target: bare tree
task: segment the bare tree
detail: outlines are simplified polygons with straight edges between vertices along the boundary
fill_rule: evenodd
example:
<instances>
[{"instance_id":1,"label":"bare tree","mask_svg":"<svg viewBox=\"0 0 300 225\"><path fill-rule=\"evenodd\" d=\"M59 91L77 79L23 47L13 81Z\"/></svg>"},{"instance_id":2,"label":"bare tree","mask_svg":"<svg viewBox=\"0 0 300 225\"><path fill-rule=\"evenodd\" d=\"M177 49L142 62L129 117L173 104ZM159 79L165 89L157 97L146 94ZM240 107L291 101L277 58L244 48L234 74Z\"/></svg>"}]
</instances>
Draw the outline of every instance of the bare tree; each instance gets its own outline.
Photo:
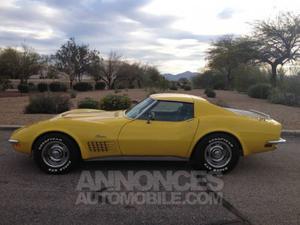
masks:
<instances>
[{"instance_id":1,"label":"bare tree","mask_svg":"<svg viewBox=\"0 0 300 225\"><path fill-rule=\"evenodd\" d=\"M278 65L283 65L288 62L297 60L300 55L300 15L295 15L291 13L286 13L284 14L279 14L274 20L259 21L254 24L255 31L253 36L257 43L258 57L260 62L266 63L270 65L272 70L271 82L276 87L277 75L277 69Z\"/></svg>"},{"instance_id":2,"label":"bare tree","mask_svg":"<svg viewBox=\"0 0 300 225\"><path fill-rule=\"evenodd\" d=\"M115 83L118 77L118 72L122 66L121 55L114 51L110 51L108 59L103 61L103 65L101 67L101 78L108 88L110 89L114 88Z\"/></svg>"},{"instance_id":3,"label":"bare tree","mask_svg":"<svg viewBox=\"0 0 300 225\"><path fill-rule=\"evenodd\" d=\"M122 85L131 88L136 87L134 86L140 87L140 84L142 79L143 69L140 63L134 63L130 64L126 62L123 62L117 74L118 79L117 81L118 83L122 83Z\"/></svg>"},{"instance_id":4,"label":"bare tree","mask_svg":"<svg viewBox=\"0 0 300 225\"><path fill-rule=\"evenodd\" d=\"M88 45L79 45L76 43L74 38L70 38L56 53L55 58L56 62L56 66L58 70L64 72L69 75L70 84L71 88L74 80L81 81L83 74L88 73L90 64L94 62L95 58L100 58L98 51L94 50L90 50Z\"/></svg>"}]
</instances>

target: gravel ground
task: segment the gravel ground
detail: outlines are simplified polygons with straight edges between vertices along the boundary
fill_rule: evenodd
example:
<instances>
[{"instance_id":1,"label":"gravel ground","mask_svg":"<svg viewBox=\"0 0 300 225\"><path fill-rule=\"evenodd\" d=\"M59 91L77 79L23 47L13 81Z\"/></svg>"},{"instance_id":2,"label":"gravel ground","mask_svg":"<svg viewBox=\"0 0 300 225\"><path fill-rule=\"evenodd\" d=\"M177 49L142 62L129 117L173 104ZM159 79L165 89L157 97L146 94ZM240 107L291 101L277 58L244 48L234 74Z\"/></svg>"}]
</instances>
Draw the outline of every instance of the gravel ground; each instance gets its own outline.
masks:
<instances>
[{"instance_id":1,"label":"gravel ground","mask_svg":"<svg viewBox=\"0 0 300 225\"><path fill-rule=\"evenodd\" d=\"M270 103L265 100L250 98L247 95L230 91L217 91L217 98L208 100L216 103L216 102L240 109L252 109L264 112L271 115L276 120L282 123L284 129L300 129L300 107L292 107ZM52 117L54 115L44 114L24 114L23 112L25 107L28 103L29 95L24 96L14 97L0 97L0 124L9 125L20 125L29 124L34 122ZM76 99L72 99L73 107L76 107L78 101L86 97L98 99L110 93L114 93L115 92L106 90L104 91L95 91L78 93ZM122 92L117 94L127 94L134 100L140 100L146 97L148 93L141 89L136 89L132 90L122 90ZM179 92L197 95L203 97L207 97L203 94L203 90L196 89L189 91L176 91Z\"/></svg>"}]
</instances>

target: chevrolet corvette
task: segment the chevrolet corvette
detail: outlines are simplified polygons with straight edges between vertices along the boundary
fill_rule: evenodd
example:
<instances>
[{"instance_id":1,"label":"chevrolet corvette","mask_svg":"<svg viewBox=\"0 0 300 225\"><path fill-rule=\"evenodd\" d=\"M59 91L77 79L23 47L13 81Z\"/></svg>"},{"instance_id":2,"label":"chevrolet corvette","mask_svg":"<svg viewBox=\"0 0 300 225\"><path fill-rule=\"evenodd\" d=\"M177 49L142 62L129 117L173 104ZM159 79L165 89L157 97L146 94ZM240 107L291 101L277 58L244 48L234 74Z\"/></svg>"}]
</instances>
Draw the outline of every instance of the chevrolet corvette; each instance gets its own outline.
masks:
<instances>
[{"instance_id":1,"label":"chevrolet corvette","mask_svg":"<svg viewBox=\"0 0 300 225\"><path fill-rule=\"evenodd\" d=\"M82 160L124 158L139 159L160 158L175 158L189 161L198 168L225 173L233 169L237 164L240 157L256 153L274 150L277 144L286 142L280 137L282 125L263 113L255 111L248 111L222 107L215 105L200 97L184 94L169 94L165 93L152 95L126 111L108 111L88 109L77 109L65 112L50 119L20 128L13 133L9 141L16 151L32 155L35 162L43 171L52 174L66 173L77 166Z\"/></svg>"}]
</instances>

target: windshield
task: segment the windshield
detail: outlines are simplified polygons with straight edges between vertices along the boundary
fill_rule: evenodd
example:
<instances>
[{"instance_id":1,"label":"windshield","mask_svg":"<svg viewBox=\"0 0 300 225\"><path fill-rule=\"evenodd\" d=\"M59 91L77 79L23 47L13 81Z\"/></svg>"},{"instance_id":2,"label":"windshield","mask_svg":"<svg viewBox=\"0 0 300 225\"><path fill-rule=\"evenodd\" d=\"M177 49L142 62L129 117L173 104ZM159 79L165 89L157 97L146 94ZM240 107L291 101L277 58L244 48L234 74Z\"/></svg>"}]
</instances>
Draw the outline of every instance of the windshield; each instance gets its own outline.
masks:
<instances>
[{"instance_id":1,"label":"windshield","mask_svg":"<svg viewBox=\"0 0 300 225\"><path fill-rule=\"evenodd\" d=\"M147 98L145 99L136 105L131 109L126 112L126 116L130 118L134 119L141 113L151 104L156 100L149 98Z\"/></svg>"}]
</instances>

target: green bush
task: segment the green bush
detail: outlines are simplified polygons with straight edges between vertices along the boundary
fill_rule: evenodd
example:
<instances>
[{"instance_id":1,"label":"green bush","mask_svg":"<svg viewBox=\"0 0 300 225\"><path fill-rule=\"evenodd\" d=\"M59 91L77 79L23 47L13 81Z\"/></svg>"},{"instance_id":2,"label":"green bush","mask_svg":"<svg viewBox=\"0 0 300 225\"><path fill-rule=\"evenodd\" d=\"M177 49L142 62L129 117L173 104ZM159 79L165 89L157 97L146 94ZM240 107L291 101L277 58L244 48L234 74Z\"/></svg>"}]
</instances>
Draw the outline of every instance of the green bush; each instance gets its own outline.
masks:
<instances>
[{"instance_id":1,"label":"green bush","mask_svg":"<svg viewBox=\"0 0 300 225\"><path fill-rule=\"evenodd\" d=\"M211 98L215 98L216 96L216 94L214 90L210 88L206 88L208 89L205 89L204 93L205 93L207 97Z\"/></svg>"},{"instance_id":2,"label":"green bush","mask_svg":"<svg viewBox=\"0 0 300 225\"><path fill-rule=\"evenodd\" d=\"M20 83L17 88L18 88L19 92L24 93L28 93L29 92L29 88L28 84L24 84Z\"/></svg>"},{"instance_id":3,"label":"green bush","mask_svg":"<svg viewBox=\"0 0 300 225\"><path fill-rule=\"evenodd\" d=\"M43 82L39 83L37 85L37 90L40 92L44 92L48 91L48 84Z\"/></svg>"},{"instance_id":4,"label":"green bush","mask_svg":"<svg viewBox=\"0 0 300 225\"><path fill-rule=\"evenodd\" d=\"M267 99L269 94L271 90L271 85L266 83L260 83L258 84L252 85L248 90L248 96L253 97L251 98Z\"/></svg>"},{"instance_id":5,"label":"green bush","mask_svg":"<svg viewBox=\"0 0 300 225\"><path fill-rule=\"evenodd\" d=\"M36 95L31 97L29 103L26 107L25 109L25 113L30 113L34 114L37 113L41 113L54 114L61 113L70 109L71 105L70 99L68 96L64 95L60 95L49 93L43 93L45 94Z\"/></svg>"},{"instance_id":6,"label":"green bush","mask_svg":"<svg viewBox=\"0 0 300 225\"><path fill-rule=\"evenodd\" d=\"M97 82L95 85L95 90L104 90L106 86L107 85L103 82Z\"/></svg>"},{"instance_id":7,"label":"green bush","mask_svg":"<svg viewBox=\"0 0 300 225\"><path fill-rule=\"evenodd\" d=\"M104 110L123 110L129 108L131 105L131 99L126 95L121 96L117 95L108 95L106 96L100 100L100 108Z\"/></svg>"},{"instance_id":8,"label":"green bush","mask_svg":"<svg viewBox=\"0 0 300 225\"><path fill-rule=\"evenodd\" d=\"M84 91L88 91L93 90L93 87L90 83L86 82L80 82L76 83L74 86L73 84L73 89L77 91L82 91L80 92Z\"/></svg>"},{"instance_id":9,"label":"green bush","mask_svg":"<svg viewBox=\"0 0 300 225\"><path fill-rule=\"evenodd\" d=\"M192 87L189 85L187 85L182 88L186 91L192 90Z\"/></svg>"},{"instance_id":10,"label":"green bush","mask_svg":"<svg viewBox=\"0 0 300 225\"><path fill-rule=\"evenodd\" d=\"M95 109L99 109L99 102L91 98L88 97L82 100L78 103L78 108L82 108Z\"/></svg>"},{"instance_id":11,"label":"green bush","mask_svg":"<svg viewBox=\"0 0 300 225\"><path fill-rule=\"evenodd\" d=\"M66 84L65 84L61 82L53 81L55 82L50 83L49 86L49 90L52 92L63 92L67 91L67 87Z\"/></svg>"},{"instance_id":12,"label":"green bush","mask_svg":"<svg viewBox=\"0 0 300 225\"><path fill-rule=\"evenodd\" d=\"M292 106L300 106L300 97L293 93L288 93L284 92L281 90L277 88L275 88L271 90L269 94L268 99L271 103L278 104L280 104Z\"/></svg>"}]
</instances>

